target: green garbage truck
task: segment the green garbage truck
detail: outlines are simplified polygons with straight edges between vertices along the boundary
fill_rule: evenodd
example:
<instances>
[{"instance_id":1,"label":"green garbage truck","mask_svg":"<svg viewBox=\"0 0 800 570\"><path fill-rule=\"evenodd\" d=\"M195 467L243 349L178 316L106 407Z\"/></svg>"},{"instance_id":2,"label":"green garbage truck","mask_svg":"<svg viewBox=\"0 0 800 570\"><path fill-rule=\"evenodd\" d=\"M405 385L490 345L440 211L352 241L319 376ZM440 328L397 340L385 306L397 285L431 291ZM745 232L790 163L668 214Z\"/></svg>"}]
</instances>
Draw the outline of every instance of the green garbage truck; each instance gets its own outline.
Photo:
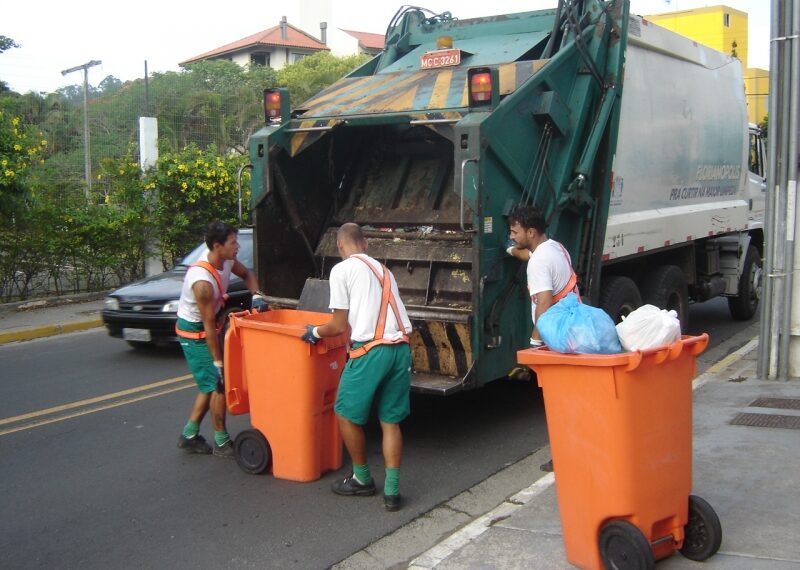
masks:
<instances>
[{"instance_id":1,"label":"green garbage truck","mask_svg":"<svg viewBox=\"0 0 800 570\"><path fill-rule=\"evenodd\" d=\"M516 204L533 204L546 212L550 235L568 247L584 299L618 319L645 302L676 310L685 325L689 303L725 295L735 319L752 319L760 295L765 191L763 146L757 129L748 126L741 63L734 57L712 50L630 14L628 0L562 0L554 9L463 20L410 7L402 8L389 25L383 52L304 103L292 106L283 88L264 91L265 126L250 138L251 205L255 230L255 263L260 284L274 306L326 310L326 278L339 259L334 234L343 222L353 221L365 228L370 254L393 270L413 324L414 390L446 395L506 376L515 365L516 351L527 345L532 323L523 264L506 254L507 215Z\"/></svg>"}]
</instances>

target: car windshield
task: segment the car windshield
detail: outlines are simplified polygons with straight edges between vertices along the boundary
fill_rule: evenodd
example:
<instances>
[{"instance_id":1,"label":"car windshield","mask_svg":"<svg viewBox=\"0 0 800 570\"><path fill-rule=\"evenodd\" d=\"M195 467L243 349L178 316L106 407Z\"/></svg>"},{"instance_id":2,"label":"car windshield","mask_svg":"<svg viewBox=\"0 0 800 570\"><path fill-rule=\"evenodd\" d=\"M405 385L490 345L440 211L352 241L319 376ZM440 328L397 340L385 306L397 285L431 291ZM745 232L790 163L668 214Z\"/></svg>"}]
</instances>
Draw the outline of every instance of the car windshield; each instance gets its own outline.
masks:
<instances>
[{"instance_id":1,"label":"car windshield","mask_svg":"<svg viewBox=\"0 0 800 570\"><path fill-rule=\"evenodd\" d=\"M238 260L249 269L253 269L253 252L252 233L239 233L238 238L240 249L237 256ZM187 267L198 261L207 250L205 243L202 243L189 253L178 265L180 267Z\"/></svg>"}]
</instances>

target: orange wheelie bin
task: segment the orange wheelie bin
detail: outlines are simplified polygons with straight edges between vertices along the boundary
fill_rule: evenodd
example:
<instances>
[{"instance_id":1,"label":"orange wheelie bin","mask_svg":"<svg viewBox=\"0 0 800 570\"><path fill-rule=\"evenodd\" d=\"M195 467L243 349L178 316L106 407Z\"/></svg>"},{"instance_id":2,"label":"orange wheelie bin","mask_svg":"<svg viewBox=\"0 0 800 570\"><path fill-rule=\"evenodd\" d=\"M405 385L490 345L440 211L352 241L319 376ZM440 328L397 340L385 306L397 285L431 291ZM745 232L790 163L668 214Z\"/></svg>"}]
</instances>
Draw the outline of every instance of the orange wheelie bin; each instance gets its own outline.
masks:
<instances>
[{"instance_id":1,"label":"orange wheelie bin","mask_svg":"<svg viewBox=\"0 0 800 570\"><path fill-rule=\"evenodd\" d=\"M273 310L261 313L242 312L231 315L230 326L225 338L224 362L226 401L229 412L234 415L249 413L252 428L237 435L234 442L235 459L244 471L254 474L262 473L270 467L274 477L303 482L317 480L323 472L339 469L342 462L342 442L333 408L341 372L346 360L349 331L335 337L323 339L314 346L301 340L307 323L322 324L331 319L331 314L292 310Z\"/></svg>"},{"instance_id":2,"label":"orange wheelie bin","mask_svg":"<svg viewBox=\"0 0 800 570\"><path fill-rule=\"evenodd\" d=\"M703 560L716 553L721 541L721 527L716 513L703 499L690 495L692 479L692 383L696 370L695 357L707 347L708 335L699 335L651 350L606 355L562 354L543 349L529 349L518 351L518 362L533 368L543 392L567 560L583 569L619 568L626 569L652 568L656 560L671 555L676 549L692 560Z\"/></svg>"}]
</instances>

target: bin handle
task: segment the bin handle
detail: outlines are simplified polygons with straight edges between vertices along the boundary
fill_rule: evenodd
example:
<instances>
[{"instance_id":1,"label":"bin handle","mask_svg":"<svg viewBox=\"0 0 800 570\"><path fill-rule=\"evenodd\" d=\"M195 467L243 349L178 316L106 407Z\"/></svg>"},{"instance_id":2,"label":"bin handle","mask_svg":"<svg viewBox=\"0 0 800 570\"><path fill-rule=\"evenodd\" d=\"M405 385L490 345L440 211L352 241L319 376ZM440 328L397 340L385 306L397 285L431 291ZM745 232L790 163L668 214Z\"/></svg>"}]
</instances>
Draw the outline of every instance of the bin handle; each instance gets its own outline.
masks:
<instances>
[{"instance_id":1,"label":"bin handle","mask_svg":"<svg viewBox=\"0 0 800 570\"><path fill-rule=\"evenodd\" d=\"M249 310L242 310L244 311L234 312L229 314L228 316L230 324L230 329L236 329L237 327L236 319L245 317L251 313Z\"/></svg>"},{"instance_id":2,"label":"bin handle","mask_svg":"<svg viewBox=\"0 0 800 570\"><path fill-rule=\"evenodd\" d=\"M634 370L639 367L642 361L643 357L642 353L639 351L628 353L628 363L624 370L629 372Z\"/></svg>"},{"instance_id":3,"label":"bin handle","mask_svg":"<svg viewBox=\"0 0 800 570\"><path fill-rule=\"evenodd\" d=\"M691 355L695 356L701 353L706 349L709 342L709 337L707 333L702 334L694 337L690 337L683 340L691 354Z\"/></svg>"}]
</instances>

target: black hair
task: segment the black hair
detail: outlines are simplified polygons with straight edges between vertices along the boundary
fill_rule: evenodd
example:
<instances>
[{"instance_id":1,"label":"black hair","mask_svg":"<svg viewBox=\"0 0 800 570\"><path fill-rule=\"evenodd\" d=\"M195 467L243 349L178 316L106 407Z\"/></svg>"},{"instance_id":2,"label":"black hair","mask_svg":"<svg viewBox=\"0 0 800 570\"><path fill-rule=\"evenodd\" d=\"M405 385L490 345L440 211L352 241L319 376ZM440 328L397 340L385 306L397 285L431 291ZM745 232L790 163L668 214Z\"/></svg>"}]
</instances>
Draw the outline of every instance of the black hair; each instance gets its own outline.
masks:
<instances>
[{"instance_id":1,"label":"black hair","mask_svg":"<svg viewBox=\"0 0 800 570\"><path fill-rule=\"evenodd\" d=\"M238 229L231 225L218 220L216 220L208 224L205 229L205 242L210 251L213 249L213 244L218 243L224 245L231 234L238 234Z\"/></svg>"},{"instance_id":2,"label":"black hair","mask_svg":"<svg viewBox=\"0 0 800 570\"><path fill-rule=\"evenodd\" d=\"M543 212L539 209L535 207L527 205L517 205L510 212L508 218L509 225L519 224L525 230L532 228L541 234L545 233L547 225Z\"/></svg>"}]
</instances>

